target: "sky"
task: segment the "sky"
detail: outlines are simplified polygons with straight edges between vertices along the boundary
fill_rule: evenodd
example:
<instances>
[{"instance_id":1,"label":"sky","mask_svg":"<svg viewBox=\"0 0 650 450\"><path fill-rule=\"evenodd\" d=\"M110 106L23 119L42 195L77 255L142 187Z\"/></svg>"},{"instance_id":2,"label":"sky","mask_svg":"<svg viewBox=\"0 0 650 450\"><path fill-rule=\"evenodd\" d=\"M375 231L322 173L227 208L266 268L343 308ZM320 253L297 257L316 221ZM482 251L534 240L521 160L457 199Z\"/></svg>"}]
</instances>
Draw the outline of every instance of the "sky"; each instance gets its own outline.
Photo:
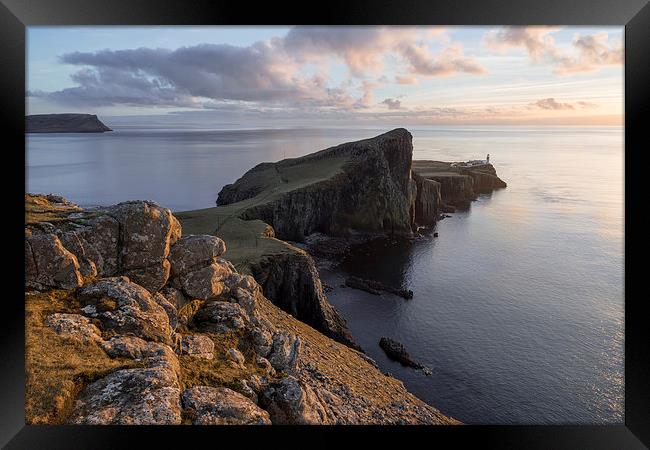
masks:
<instances>
[{"instance_id":1,"label":"sky","mask_svg":"<svg viewBox=\"0 0 650 450\"><path fill-rule=\"evenodd\" d=\"M138 116L185 123L235 123L352 124L492 124L621 125L623 114L623 27L352 27L312 26L278 27L263 26L153 27L28 27L27 32L27 114L75 112L134 121Z\"/></svg>"}]
</instances>

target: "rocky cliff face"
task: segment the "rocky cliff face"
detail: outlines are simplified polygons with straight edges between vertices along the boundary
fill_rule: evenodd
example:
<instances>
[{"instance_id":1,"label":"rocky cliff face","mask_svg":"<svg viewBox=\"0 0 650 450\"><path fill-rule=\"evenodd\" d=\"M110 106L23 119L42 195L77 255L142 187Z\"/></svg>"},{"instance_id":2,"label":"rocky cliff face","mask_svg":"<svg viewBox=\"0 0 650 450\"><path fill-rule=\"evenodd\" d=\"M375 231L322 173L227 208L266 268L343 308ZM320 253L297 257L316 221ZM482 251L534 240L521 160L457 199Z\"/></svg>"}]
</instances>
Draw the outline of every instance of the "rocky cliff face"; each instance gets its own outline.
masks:
<instances>
[{"instance_id":1,"label":"rocky cliff face","mask_svg":"<svg viewBox=\"0 0 650 450\"><path fill-rule=\"evenodd\" d=\"M211 235L182 235L180 226L170 211L151 202L128 202L111 207L85 211L61 198L52 196L26 196L26 369L27 377L26 414L28 423L123 424L405 424L409 423L440 424L458 423L408 393L401 382L381 373L371 361L361 353L335 342L281 310L266 299L259 284L250 276L240 274L223 255L228 253L223 240ZM269 270L266 277L286 278ZM293 295L290 289L276 295Z\"/></svg>"},{"instance_id":2,"label":"rocky cliff face","mask_svg":"<svg viewBox=\"0 0 650 450\"><path fill-rule=\"evenodd\" d=\"M328 301L324 293L317 269L313 260L306 252L298 250L296 252L273 256L267 256L252 264L251 271L253 276L262 288L265 297L272 299L274 304L298 319L310 325L327 336L352 348L362 350L354 341L345 321Z\"/></svg>"},{"instance_id":3,"label":"rocky cliff face","mask_svg":"<svg viewBox=\"0 0 650 450\"><path fill-rule=\"evenodd\" d=\"M331 235L346 235L353 231L407 234L411 233L415 218L415 182L411 179L412 136L406 129L397 129L374 138L343 144L300 158L284 160L277 163L264 163L253 168L232 185L225 186L219 194L216 204L225 205L255 199L242 207L239 217L246 220L259 219L273 226L278 238L299 241L316 230ZM319 162L325 164L336 159L345 161L331 177L311 182L303 178L294 189L287 189L274 196L268 196L268 192L275 190L284 183L291 184L290 174L300 172L301 167L312 168L317 172ZM266 182L268 171L277 172L279 181L275 179Z\"/></svg>"},{"instance_id":4,"label":"rocky cliff face","mask_svg":"<svg viewBox=\"0 0 650 450\"><path fill-rule=\"evenodd\" d=\"M100 121L96 115L86 114L42 114L38 115L32 115L26 116L26 133L63 133L67 132L80 133L100 133L112 130Z\"/></svg>"},{"instance_id":5,"label":"rocky cliff face","mask_svg":"<svg viewBox=\"0 0 650 450\"><path fill-rule=\"evenodd\" d=\"M462 209L468 208L471 201L475 200L478 194L490 192L507 186L505 182L498 177L494 168L491 164L487 164L471 167L457 166L447 162L416 160L413 164L413 175L416 180L427 180L434 181L439 184L439 197L435 200L428 196L418 196L430 202L437 202L439 209L445 209L449 206ZM422 201L418 200L418 204L422 206ZM435 188L429 188L433 192Z\"/></svg>"}]
</instances>

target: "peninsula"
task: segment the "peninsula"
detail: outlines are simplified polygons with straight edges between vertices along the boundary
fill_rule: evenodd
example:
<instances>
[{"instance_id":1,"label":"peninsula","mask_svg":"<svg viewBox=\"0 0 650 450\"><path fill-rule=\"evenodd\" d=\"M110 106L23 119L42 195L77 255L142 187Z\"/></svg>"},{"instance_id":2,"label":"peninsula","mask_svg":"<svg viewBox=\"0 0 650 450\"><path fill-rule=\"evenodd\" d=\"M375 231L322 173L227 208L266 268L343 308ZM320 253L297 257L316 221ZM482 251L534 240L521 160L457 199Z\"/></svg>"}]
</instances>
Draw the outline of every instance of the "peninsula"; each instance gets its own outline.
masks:
<instances>
[{"instance_id":1,"label":"peninsula","mask_svg":"<svg viewBox=\"0 0 650 450\"><path fill-rule=\"evenodd\" d=\"M333 256L348 244L384 236L412 236L437 221L441 212L463 207L480 192L504 186L491 165L466 168L450 163L412 161L412 136L406 129L397 129L371 139L347 143L299 158L260 164L220 191L215 208L175 213L151 201L130 201L107 207L84 209L57 195L25 195L26 397L27 423L130 424L455 424L459 422L410 394L400 381L383 372L355 343L343 319L327 300L312 253L318 248ZM396 341L386 348L405 361L407 352Z\"/></svg>"},{"instance_id":2,"label":"peninsula","mask_svg":"<svg viewBox=\"0 0 650 450\"><path fill-rule=\"evenodd\" d=\"M27 133L102 133L112 130L100 121L96 115L86 114L48 114L30 115L26 116L25 126Z\"/></svg>"},{"instance_id":3,"label":"peninsula","mask_svg":"<svg viewBox=\"0 0 650 450\"><path fill-rule=\"evenodd\" d=\"M488 164L467 168L450 163L412 160L412 136L406 129L398 128L373 138L346 143L297 158L286 159L275 163L261 163L250 170L234 183L223 187L216 200L218 207L175 213L188 233L217 235L228 244L230 259L240 272L251 274L262 287L266 297L287 312L335 340L358 349L343 319L327 300L312 255L317 254L334 258L344 252L348 244L388 235L413 236L419 228L434 225L442 213L468 206L478 193L507 186L497 176L493 166Z\"/></svg>"}]
</instances>

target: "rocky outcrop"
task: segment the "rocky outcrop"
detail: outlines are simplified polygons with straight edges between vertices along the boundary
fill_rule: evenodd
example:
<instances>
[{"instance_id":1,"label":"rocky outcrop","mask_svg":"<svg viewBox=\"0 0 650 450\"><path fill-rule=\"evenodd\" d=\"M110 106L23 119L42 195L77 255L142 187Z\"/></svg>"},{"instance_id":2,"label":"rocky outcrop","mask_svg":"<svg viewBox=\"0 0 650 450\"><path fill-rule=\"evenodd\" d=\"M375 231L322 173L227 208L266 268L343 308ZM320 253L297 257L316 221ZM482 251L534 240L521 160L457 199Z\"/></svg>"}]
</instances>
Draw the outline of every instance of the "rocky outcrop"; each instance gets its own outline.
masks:
<instances>
[{"instance_id":1,"label":"rocky outcrop","mask_svg":"<svg viewBox=\"0 0 650 450\"><path fill-rule=\"evenodd\" d=\"M442 203L441 194L441 183L434 180L423 178L413 171L412 176L416 183L417 191L415 203L415 221L417 225L424 226L430 226L435 224L439 217L440 207Z\"/></svg>"},{"instance_id":2,"label":"rocky outcrop","mask_svg":"<svg viewBox=\"0 0 650 450\"><path fill-rule=\"evenodd\" d=\"M436 161L413 160L413 176L418 184L418 195L421 200L416 201L416 211L418 207L423 211L434 209L441 212L452 212L456 209L467 209L471 201L475 200L478 194L490 192L507 186L505 182L498 177L494 168L491 164L485 164L473 166ZM436 188L430 185L428 190L433 193L433 197L427 196L419 196L428 188L424 185L419 185L427 180L439 183L438 194L435 193ZM423 213L421 217L432 217L430 213L428 214ZM423 205L422 201L429 202L430 207ZM423 219L418 223L423 224L427 220ZM436 208L431 203L438 204Z\"/></svg>"},{"instance_id":3,"label":"rocky outcrop","mask_svg":"<svg viewBox=\"0 0 650 450\"><path fill-rule=\"evenodd\" d=\"M259 219L271 225L278 238L299 241L316 230L332 235L346 235L353 231L384 233L411 234L414 221L415 184L411 177L412 137L407 130L400 128L373 138L339 145L299 158L289 159L274 163L263 163L253 168L233 184L225 186L219 194L217 205L227 205L245 200L254 199L239 212L239 217L246 220ZM319 167L339 160L344 161L333 175L326 179L318 179ZM257 197L261 192L282 189L279 195ZM309 172L315 172L313 179L305 178Z\"/></svg>"},{"instance_id":4,"label":"rocky outcrop","mask_svg":"<svg viewBox=\"0 0 650 450\"><path fill-rule=\"evenodd\" d=\"M197 386L185 391L182 398L184 407L192 418L192 423L200 425L270 425L271 421L268 412L260 408L253 402L246 397L230 389L222 387Z\"/></svg>"},{"instance_id":5,"label":"rocky outcrop","mask_svg":"<svg viewBox=\"0 0 650 450\"><path fill-rule=\"evenodd\" d=\"M81 288L77 294L82 306L81 310L85 315L97 319L102 323L104 330L110 330L120 334L130 334L149 340L171 344L171 329L168 316L164 309L156 303L149 292L138 284L132 283L126 276L117 278L105 278Z\"/></svg>"},{"instance_id":6,"label":"rocky outcrop","mask_svg":"<svg viewBox=\"0 0 650 450\"><path fill-rule=\"evenodd\" d=\"M26 194L26 238L25 251L27 283L34 288L64 288L77 287L95 278L124 275L152 292L156 292L165 285L169 276L170 264L167 258L171 247L181 235L181 226L170 210L148 201L130 201L106 208L100 208L83 211L77 206L69 202L64 203L53 201L54 197Z\"/></svg>"},{"instance_id":7,"label":"rocky outcrop","mask_svg":"<svg viewBox=\"0 0 650 450\"><path fill-rule=\"evenodd\" d=\"M41 114L37 115L29 115L25 117L26 133L101 133L112 130L100 121L96 115L86 114Z\"/></svg>"},{"instance_id":8,"label":"rocky outcrop","mask_svg":"<svg viewBox=\"0 0 650 450\"><path fill-rule=\"evenodd\" d=\"M282 254L264 258L251 265L250 271L262 288L265 296L270 299L278 306L298 319L312 326L326 335L353 348L361 349L354 341L345 321L329 302L324 292L316 266L310 255L297 249L295 252Z\"/></svg>"},{"instance_id":9,"label":"rocky outcrop","mask_svg":"<svg viewBox=\"0 0 650 450\"><path fill-rule=\"evenodd\" d=\"M54 224L31 220L28 228L38 235L62 235L71 231L92 232L92 220L108 217L119 225L115 247L115 271L122 270L124 257L146 250L138 244L146 241L151 259L143 258L141 281L155 280L163 259L168 261L171 278L155 293L125 276L105 276L105 261L97 261L97 274L68 287L41 285L42 291L30 291L26 301L38 301L39 309L30 303L27 331L30 357L25 365L30 384L26 394L30 403L51 401L43 410L56 411L55 423L102 424L273 424L457 423L408 393L400 382L381 373L367 357L327 337L276 307L263 295L263 289L251 276L240 274L222 255L225 246L211 235L180 240L173 229L173 220L165 219L165 210L139 204L129 215L105 215L109 208L91 214L87 211L61 212ZM195 276L196 283L220 284L220 293L202 300L169 284L180 283L182 277L218 264L221 278ZM67 400L34 398L35 392L52 392L50 385L34 392L33 384L47 382L66 385ZM79 354L100 358L97 367L79 359ZM58 260L57 253L34 256ZM48 342L38 342L38 336L49 336ZM76 368L80 366L94 368L90 373ZM91 242L84 240L82 249L92 247ZM33 424L34 418L28 414L27 421ZM188 247L197 245L196 251L188 251ZM44 370L54 371L43 378ZM172 317L178 322L174 330Z\"/></svg>"}]
</instances>

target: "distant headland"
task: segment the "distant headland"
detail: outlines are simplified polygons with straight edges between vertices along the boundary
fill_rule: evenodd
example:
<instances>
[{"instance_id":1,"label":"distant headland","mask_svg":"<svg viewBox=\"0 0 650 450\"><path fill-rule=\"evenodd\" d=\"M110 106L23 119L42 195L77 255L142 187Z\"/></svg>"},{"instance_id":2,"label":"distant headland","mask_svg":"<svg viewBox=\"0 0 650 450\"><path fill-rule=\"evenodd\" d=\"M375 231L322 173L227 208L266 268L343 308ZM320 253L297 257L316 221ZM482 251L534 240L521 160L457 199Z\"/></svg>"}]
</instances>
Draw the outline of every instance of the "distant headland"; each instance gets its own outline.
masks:
<instances>
[{"instance_id":1,"label":"distant headland","mask_svg":"<svg viewBox=\"0 0 650 450\"><path fill-rule=\"evenodd\" d=\"M27 115L25 124L27 133L101 133L112 130L99 120L96 115L88 114L81 114L67 113L65 114L49 114Z\"/></svg>"}]
</instances>

